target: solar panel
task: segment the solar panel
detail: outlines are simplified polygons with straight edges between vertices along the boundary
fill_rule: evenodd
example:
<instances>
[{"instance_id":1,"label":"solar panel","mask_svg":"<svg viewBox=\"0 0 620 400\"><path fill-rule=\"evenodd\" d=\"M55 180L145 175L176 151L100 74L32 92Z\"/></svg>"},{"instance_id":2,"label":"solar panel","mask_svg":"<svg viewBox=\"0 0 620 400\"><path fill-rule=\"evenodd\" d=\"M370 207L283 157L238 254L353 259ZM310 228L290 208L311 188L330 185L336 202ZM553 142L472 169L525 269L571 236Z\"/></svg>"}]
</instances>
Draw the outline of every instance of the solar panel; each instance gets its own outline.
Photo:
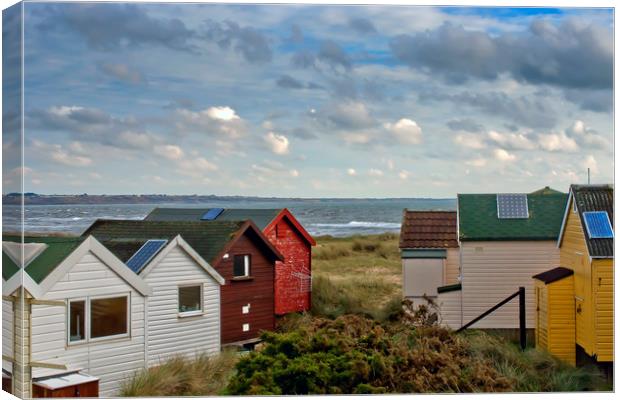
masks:
<instances>
[{"instance_id":1,"label":"solar panel","mask_svg":"<svg viewBox=\"0 0 620 400\"><path fill-rule=\"evenodd\" d=\"M210 208L201 218L201 220L207 220L211 221L216 219L224 210L223 208Z\"/></svg>"},{"instance_id":2,"label":"solar panel","mask_svg":"<svg viewBox=\"0 0 620 400\"><path fill-rule=\"evenodd\" d=\"M498 218L503 219L527 219L529 216L527 198L527 194L497 194L497 206Z\"/></svg>"},{"instance_id":3,"label":"solar panel","mask_svg":"<svg viewBox=\"0 0 620 400\"><path fill-rule=\"evenodd\" d=\"M167 240L157 239L155 240L147 240L141 247L126 263L129 268L136 273L139 273L144 267L159 251L167 242Z\"/></svg>"},{"instance_id":4,"label":"solar panel","mask_svg":"<svg viewBox=\"0 0 620 400\"><path fill-rule=\"evenodd\" d=\"M588 234L591 239L600 238L613 238L613 231L608 214L604 211L591 211L589 212L584 212L583 215L588 233Z\"/></svg>"}]
</instances>

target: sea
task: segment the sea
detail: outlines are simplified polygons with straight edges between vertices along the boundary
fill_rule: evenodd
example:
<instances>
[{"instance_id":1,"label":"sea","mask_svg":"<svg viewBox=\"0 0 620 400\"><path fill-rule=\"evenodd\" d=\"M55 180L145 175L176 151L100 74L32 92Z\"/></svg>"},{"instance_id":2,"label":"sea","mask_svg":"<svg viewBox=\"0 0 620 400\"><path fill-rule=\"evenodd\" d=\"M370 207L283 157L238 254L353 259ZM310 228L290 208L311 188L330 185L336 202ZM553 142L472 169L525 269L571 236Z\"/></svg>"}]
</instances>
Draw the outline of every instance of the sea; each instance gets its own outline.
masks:
<instances>
[{"instance_id":1,"label":"sea","mask_svg":"<svg viewBox=\"0 0 620 400\"><path fill-rule=\"evenodd\" d=\"M330 235L336 237L344 237L359 234L363 235L400 231L403 209L418 210L456 210L456 199L401 198L399 199L240 199L186 204L182 203L156 204L98 204L54 205L26 205L24 212L25 232L50 233L54 232L80 234L97 219L122 219L141 220L155 207L209 208L213 207L232 208L288 208L312 236ZM21 222L20 207L15 205L2 205L2 232L17 232L21 230Z\"/></svg>"}]
</instances>

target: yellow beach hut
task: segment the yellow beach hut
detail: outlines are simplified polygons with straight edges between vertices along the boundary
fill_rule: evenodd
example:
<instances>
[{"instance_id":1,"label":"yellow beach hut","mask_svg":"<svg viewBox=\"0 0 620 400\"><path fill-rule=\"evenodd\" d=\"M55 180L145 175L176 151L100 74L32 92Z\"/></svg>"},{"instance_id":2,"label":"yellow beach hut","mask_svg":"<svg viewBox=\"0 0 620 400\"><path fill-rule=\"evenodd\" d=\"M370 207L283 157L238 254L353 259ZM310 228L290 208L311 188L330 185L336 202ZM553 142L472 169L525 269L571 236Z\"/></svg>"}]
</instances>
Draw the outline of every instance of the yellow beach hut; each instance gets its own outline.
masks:
<instances>
[{"instance_id":1,"label":"yellow beach hut","mask_svg":"<svg viewBox=\"0 0 620 400\"><path fill-rule=\"evenodd\" d=\"M571 185L564 217L558 240L561 267L572 272L546 284L539 274L534 276L536 294L540 304L537 308L537 346L545 348L557 356L574 364L587 359L600 363L613 363L613 185ZM549 324L553 321L568 320L574 313L574 335L567 333L554 335ZM572 299L568 292L572 283L573 288ZM551 273L558 268L546 272ZM570 326L564 328L570 330Z\"/></svg>"}]
</instances>

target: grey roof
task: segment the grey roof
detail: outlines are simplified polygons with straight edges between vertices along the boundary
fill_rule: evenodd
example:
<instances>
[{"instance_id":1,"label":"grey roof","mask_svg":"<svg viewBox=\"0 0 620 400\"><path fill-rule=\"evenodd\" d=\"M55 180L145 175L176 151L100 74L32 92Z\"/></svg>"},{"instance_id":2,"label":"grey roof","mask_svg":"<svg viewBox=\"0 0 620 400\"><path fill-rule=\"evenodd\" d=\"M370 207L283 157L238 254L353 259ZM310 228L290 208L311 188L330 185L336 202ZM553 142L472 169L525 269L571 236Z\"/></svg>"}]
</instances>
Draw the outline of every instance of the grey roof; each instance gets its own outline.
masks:
<instances>
[{"instance_id":1,"label":"grey roof","mask_svg":"<svg viewBox=\"0 0 620 400\"><path fill-rule=\"evenodd\" d=\"M613 186L609 185L571 185L571 190L580 218L585 238L590 256L596 258L613 258L614 249L613 248L613 238L601 238L591 239L588 235L583 215L584 212L593 211L606 211L613 227L614 220L613 215Z\"/></svg>"},{"instance_id":2,"label":"grey roof","mask_svg":"<svg viewBox=\"0 0 620 400\"><path fill-rule=\"evenodd\" d=\"M249 219L253 221L259 229L264 230L284 209L225 209L216 219L216 221L244 221ZM157 207L146 216L144 220L155 221L200 221L201 217L211 208L161 208Z\"/></svg>"}]
</instances>

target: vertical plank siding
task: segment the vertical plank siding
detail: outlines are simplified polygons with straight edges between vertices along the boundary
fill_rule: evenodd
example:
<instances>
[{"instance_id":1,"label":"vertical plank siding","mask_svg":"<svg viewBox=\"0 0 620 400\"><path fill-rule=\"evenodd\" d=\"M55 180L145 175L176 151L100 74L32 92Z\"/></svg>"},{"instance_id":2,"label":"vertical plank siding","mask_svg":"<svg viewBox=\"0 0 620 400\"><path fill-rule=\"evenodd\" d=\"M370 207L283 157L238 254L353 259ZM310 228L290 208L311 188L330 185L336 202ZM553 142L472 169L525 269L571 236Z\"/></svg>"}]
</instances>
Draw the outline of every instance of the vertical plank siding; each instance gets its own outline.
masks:
<instances>
[{"instance_id":1,"label":"vertical plank siding","mask_svg":"<svg viewBox=\"0 0 620 400\"><path fill-rule=\"evenodd\" d=\"M32 305L32 359L36 361L67 365L70 369L81 369L88 374L100 377L100 397L117 395L121 382L132 375L135 371L144 367L144 353L145 349L144 334L144 311L145 299L92 253L88 252L81 260L72 267L71 271L56 283L43 298L47 300L63 300L90 296L130 294L130 336L126 338L104 340L81 344L67 345L67 307L57 306ZM58 370L36 368L32 371L34 376L57 374Z\"/></svg>"},{"instance_id":2,"label":"vertical plank siding","mask_svg":"<svg viewBox=\"0 0 620 400\"><path fill-rule=\"evenodd\" d=\"M2 302L2 355L4 356L13 357L13 339L14 341L13 332L13 302L4 300ZM3 360L2 364L4 369L11 371L11 363Z\"/></svg>"},{"instance_id":3,"label":"vertical plank siding","mask_svg":"<svg viewBox=\"0 0 620 400\"><path fill-rule=\"evenodd\" d=\"M275 313L281 315L292 312L299 312L309 310L311 305L311 247L286 218L282 218L274 227L264 233L284 257L284 262L277 261L275 268Z\"/></svg>"},{"instance_id":4,"label":"vertical plank siding","mask_svg":"<svg viewBox=\"0 0 620 400\"><path fill-rule=\"evenodd\" d=\"M148 366L156 365L175 355L179 355L192 358L196 355L203 353L211 354L218 353L220 349L220 285L180 247L176 246L143 277L152 290L152 295L147 298L148 332L147 338L148 352ZM198 316L180 317L178 310L178 287L189 284L201 284L203 291L203 314Z\"/></svg>"},{"instance_id":5,"label":"vertical plank siding","mask_svg":"<svg viewBox=\"0 0 620 400\"><path fill-rule=\"evenodd\" d=\"M255 339L259 337L261 330L273 330L275 326L274 303L274 262L267 259L254 240L248 236L247 230L245 235L236 242L234 247L229 251L229 257L213 262L214 267L226 281L225 285L221 287L221 338L222 344L227 344ZM234 255L251 254L251 280L233 280L233 265ZM243 307L250 304L248 314L243 314ZM243 332L243 324L249 324L249 331Z\"/></svg>"},{"instance_id":6,"label":"vertical plank siding","mask_svg":"<svg viewBox=\"0 0 620 400\"><path fill-rule=\"evenodd\" d=\"M459 248L447 248L447 257L445 261L445 278L444 285L457 284L459 281L460 271Z\"/></svg>"},{"instance_id":7,"label":"vertical plank siding","mask_svg":"<svg viewBox=\"0 0 620 400\"><path fill-rule=\"evenodd\" d=\"M609 259L593 260L593 266L594 270L593 277L594 306L595 338L595 353L598 361L603 362L613 361L613 341L614 337L613 326L613 312L614 296L613 292L614 288L613 265L613 260Z\"/></svg>"},{"instance_id":8,"label":"vertical plank siding","mask_svg":"<svg viewBox=\"0 0 620 400\"><path fill-rule=\"evenodd\" d=\"M469 242L461 242L461 255L463 318L463 324L467 323L518 290L520 286L526 287L526 328L535 328L536 312L532 276L550 269L558 265L559 259L559 252L554 241L503 241ZM516 298L472 326L472 328L505 328L514 329L519 327L518 300Z\"/></svg>"},{"instance_id":9,"label":"vertical plank siding","mask_svg":"<svg viewBox=\"0 0 620 400\"><path fill-rule=\"evenodd\" d=\"M574 276L569 276L547 285L548 299L546 299L546 306L548 310L546 317L548 324L548 342L546 346L547 350L559 358L575 366L576 357L575 348L575 318L574 295Z\"/></svg>"}]
</instances>

